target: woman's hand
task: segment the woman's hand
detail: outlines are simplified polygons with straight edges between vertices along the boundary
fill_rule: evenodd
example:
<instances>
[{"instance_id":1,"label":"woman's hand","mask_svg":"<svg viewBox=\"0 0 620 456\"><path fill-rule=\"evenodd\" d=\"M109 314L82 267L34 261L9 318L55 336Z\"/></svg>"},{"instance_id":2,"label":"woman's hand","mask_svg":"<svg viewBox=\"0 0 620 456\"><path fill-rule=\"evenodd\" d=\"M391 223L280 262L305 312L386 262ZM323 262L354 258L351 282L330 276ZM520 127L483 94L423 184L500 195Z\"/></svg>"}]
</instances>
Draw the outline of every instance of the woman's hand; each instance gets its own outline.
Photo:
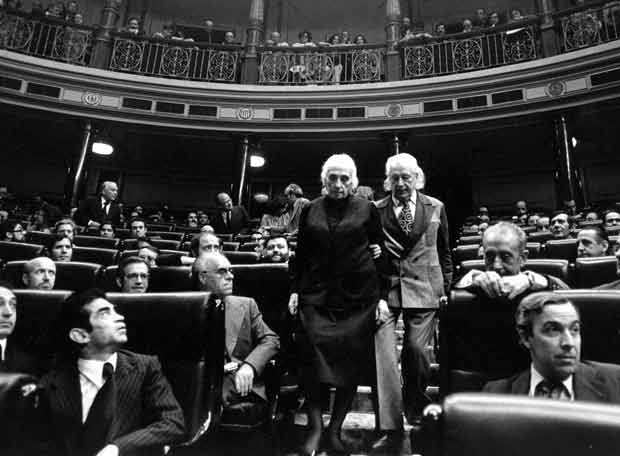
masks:
<instances>
[{"instance_id":1,"label":"woman's hand","mask_svg":"<svg viewBox=\"0 0 620 456\"><path fill-rule=\"evenodd\" d=\"M297 314L298 306L298 293L291 293L289 300L288 307L289 311L291 315L295 315Z\"/></svg>"},{"instance_id":2,"label":"woman's hand","mask_svg":"<svg viewBox=\"0 0 620 456\"><path fill-rule=\"evenodd\" d=\"M377 259L381 254L381 248L379 244L370 244L369 247L371 254L373 259Z\"/></svg>"},{"instance_id":3,"label":"woman's hand","mask_svg":"<svg viewBox=\"0 0 620 456\"><path fill-rule=\"evenodd\" d=\"M387 303L384 299L380 299L377 305L376 314L376 321L377 325L379 325L386 322L389 318L390 314L389 308Z\"/></svg>"}]
</instances>

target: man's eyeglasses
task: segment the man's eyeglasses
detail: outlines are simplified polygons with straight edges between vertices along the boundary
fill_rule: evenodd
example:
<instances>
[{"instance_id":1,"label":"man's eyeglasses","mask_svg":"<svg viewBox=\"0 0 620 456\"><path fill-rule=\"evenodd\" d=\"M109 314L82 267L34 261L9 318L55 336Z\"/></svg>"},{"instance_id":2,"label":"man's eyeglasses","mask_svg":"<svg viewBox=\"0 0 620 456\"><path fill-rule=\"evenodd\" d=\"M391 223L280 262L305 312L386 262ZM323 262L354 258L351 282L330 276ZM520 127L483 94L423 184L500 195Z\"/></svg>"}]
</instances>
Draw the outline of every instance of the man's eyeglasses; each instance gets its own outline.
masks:
<instances>
[{"instance_id":1,"label":"man's eyeglasses","mask_svg":"<svg viewBox=\"0 0 620 456\"><path fill-rule=\"evenodd\" d=\"M139 278L144 280L145 279L149 278L150 274L144 273L130 273L125 275L126 278L135 280L135 279Z\"/></svg>"}]
</instances>

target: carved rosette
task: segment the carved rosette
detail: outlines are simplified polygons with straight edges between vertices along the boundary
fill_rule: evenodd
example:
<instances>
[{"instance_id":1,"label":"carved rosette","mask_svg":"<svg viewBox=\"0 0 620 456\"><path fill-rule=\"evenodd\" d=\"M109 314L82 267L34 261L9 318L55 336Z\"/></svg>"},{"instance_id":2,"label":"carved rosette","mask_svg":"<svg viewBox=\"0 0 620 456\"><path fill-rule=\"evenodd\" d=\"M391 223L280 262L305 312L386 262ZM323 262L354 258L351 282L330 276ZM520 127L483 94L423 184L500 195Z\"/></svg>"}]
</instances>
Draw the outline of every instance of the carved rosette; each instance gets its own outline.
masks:
<instances>
[{"instance_id":1,"label":"carved rosette","mask_svg":"<svg viewBox=\"0 0 620 456\"><path fill-rule=\"evenodd\" d=\"M463 71L477 68L483 65L482 55L482 48L480 39L465 39L454 43L453 50L453 60L456 71Z\"/></svg>"},{"instance_id":2,"label":"carved rosette","mask_svg":"<svg viewBox=\"0 0 620 456\"><path fill-rule=\"evenodd\" d=\"M417 46L413 47L405 47L405 65L406 77L418 77L432 74L434 71L434 62L432 52L430 48L423 46Z\"/></svg>"},{"instance_id":3,"label":"carved rosette","mask_svg":"<svg viewBox=\"0 0 620 456\"><path fill-rule=\"evenodd\" d=\"M358 51L354 51L352 55L352 73L351 75L352 81L371 81L380 79L381 71L381 55L379 51L375 50L362 50Z\"/></svg>"},{"instance_id":4,"label":"carved rosette","mask_svg":"<svg viewBox=\"0 0 620 456\"><path fill-rule=\"evenodd\" d=\"M209 52L206 79L216 81L234 81L236 75L238 55L236 52L224 51L217 51L213 50Z\"/></svg>"},{"instance_id":5,"label":"carved rosette","mask_svg":"<svg viewBox=\"0 0 620 456\"><path fill-rule=\"evenodd\" d=\"M185 47L176 46L172 46L164 49L161 60L160 72L165 75L176 77L182 77L188 75L190 60L190 49Z\"/></svg>"},{"instance_id":6,"label":"carved rosette","mask_svg":"<svg viewBox=\"0 0 620 456\"><path fill-rule=\"evenodd\" d=\"M128 39L116 39L114 43L113 53L110 64L110 69L125 71L139 71L144 52L144 45L145 44Z\"/></svg>"}]
</instances>

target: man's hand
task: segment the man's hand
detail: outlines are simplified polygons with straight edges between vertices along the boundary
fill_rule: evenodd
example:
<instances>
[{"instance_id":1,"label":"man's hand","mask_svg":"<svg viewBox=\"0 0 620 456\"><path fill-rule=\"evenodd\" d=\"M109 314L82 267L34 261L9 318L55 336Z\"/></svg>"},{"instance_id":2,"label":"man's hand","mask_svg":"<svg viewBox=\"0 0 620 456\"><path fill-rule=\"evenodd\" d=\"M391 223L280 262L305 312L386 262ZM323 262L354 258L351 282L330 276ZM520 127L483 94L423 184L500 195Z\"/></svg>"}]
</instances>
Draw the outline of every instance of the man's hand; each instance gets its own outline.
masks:
<instances>
[{"instance_id":1,"label":"man's hand","mask_svg":"<svg viewBox=\"0 0 620 456\"><path fill-rule=\"evenodd\" d=\"M503 295L507 296L509 299L513 299L517 296L531 288L531 283L527 275L523 273L520 273L515 275L509 276L505 276L501 278Z\"/></svg>"},{"instance_id":2,"label":"man's hand","mask_svg":"<svg viewBox=\"0 0 620 456\"><path fill-rule=\"evenodd\" d=\"M381 248L379 244L370 244L369 247L369 249L371 253L373 259L377 259L381 254Z\"/></svg>"},{"instance_id":3,"label":"man's hand","mask_svg":"<svg viewBox=\"0 0 620 456\"><path fill-rule=\"evenodd\" d=\"M108 444L95 455L98 456L118 456L119 454L119 449L116 445L112 444Z\"/></svg>"},{"instance_id":4,"label":"man's hand","mask_svg":"<svg viewBox=\"0 0 620 456\"><path fill-rule=\"evenodd\" d=\"M378 303L376 311L376 321L377 325L382 324L380 323L385 323L389 317L390 313L388 305L386 301L382 299L378 301Z\"/></svg>"},{"instance_id":5,"label":"man's hand","mask_svg":"<svg viewBox=\"0 0 620 456\"><path fill-rule=\"evenodd\" d=\"M502 286L501 282L502 278L500 275L493 271L485 271L487 272L482 272L475 277L472 282L473 285L482 289L485 294L492 298L496 298L502 295Z\"/></svg>"},{"instance_id":6,"label":"man's hand","mask_svg":"<svg viewBox=\"0 0 620 456\"><path fill-rule=\"evenodd\" d=\"M234 383L235 381L235 387L237 391L241 396L245 396L251 391L253 384L254 373L254 369L248 364L242 364L235 374Z\"/></svg>"},{"instance_id":7,"label":"man's hand","mask_svg":"<svg viewBox=\"0 0 620 456\"><path fill-rule=\"evenodd\" d=\"M291 293L288 305L289 313L290 311L291 315L296 315L298 310L298 294L296 293Z\"/></svg>"}]
</instances>

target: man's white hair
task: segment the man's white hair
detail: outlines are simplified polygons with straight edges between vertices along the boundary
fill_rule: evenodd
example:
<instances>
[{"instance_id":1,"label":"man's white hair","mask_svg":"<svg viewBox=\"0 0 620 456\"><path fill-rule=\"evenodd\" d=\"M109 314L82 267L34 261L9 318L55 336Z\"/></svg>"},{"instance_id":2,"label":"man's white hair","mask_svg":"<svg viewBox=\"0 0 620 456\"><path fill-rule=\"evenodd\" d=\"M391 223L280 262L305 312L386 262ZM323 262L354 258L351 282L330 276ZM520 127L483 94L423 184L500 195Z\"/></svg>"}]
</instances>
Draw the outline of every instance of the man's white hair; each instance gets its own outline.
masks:
<instances>
[{"instance_id":1,"label":"man's white hair","mask_svg":"<svg viewBox=\"0 0 620 456\"><path fill-rule=\"evenodd\" d=\"M358 187L359 183L356 166L354 160L347 154L334 154L327 159L322 166L321 175L321 181L324 187L327 182L327 177L329 170L336 168L340 168L348 171L351 177L352 185L352 190L354 190Z\"/></svg>"},{"instance_id":2,"label":"man's white hair","mask_svg":"<svg viewBox=\"0 0 620 456\"><path fill-rule=\"evenodd\" d=\"M416 190L420 190L424 188L425 182L425 176L423 171L419 166L415 157L407 153L402 153L390 156L386 162L385 171L386 178L384 182L384 188L388 191L392 191L392 182L390 178L393 169L397 167L402 167L410 171L413 177L415 182L414 186Z\"/></svg>"}]
</instances>

